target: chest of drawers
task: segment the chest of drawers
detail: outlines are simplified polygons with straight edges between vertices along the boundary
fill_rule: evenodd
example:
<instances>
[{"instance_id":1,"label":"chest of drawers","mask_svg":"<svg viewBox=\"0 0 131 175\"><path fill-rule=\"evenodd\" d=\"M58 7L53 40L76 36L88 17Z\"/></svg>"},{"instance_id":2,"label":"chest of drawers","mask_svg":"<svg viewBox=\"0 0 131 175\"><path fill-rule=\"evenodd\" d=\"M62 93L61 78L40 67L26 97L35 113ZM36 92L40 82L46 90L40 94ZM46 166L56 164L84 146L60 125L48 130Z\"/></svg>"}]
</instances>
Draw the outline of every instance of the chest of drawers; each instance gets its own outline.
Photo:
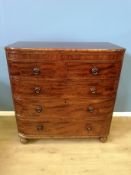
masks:
<instances>
[{"instance_id":1,"label":"chest of drawers","mask_svg":"<svg viewBox=\"0 0 131 175\"><path fill-rule=\"evenodd\" d=\"M18 42L5 47L7 59L14 104L19 137L22 143L26 143L29 139L46 138L88 138L92 137L99 138L101 142L105 142L109 133L112 116L119 80L125 49L110 43L83 43L37 42Z\"/></svg>"}]
</instances>

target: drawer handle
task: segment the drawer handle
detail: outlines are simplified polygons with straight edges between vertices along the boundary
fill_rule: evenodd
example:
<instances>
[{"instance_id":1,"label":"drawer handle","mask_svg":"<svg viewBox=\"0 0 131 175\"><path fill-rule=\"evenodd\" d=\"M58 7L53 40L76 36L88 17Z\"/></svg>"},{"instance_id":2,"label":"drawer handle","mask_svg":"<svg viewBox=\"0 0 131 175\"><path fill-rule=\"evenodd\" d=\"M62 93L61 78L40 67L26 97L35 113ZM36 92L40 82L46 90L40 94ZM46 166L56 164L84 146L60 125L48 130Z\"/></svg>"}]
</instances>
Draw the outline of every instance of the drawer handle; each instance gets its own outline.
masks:
<instances>
[{"instance_id":1,"label":"drawer handle","mask_svg":"<svg viewBox=\"0 0 131 175\"><path fill-rule=\"evenodd\" d=\"M90 90L92 94L96 94L96 87L90 87Z\"/></svg>"},{"instance_id":2,"label":"drawer handle","mask_svg":"<svg viewBox=\"0 0 131 175\"><path fill-rule=\"evenodd\" d=\"M36 94L40 94L41 90L41 88L40 87L36 87L35 86L34 91Z\"/></svg>"},{"instance_id":3,"label":"drawer handle","mask_svg":"<svg viewBox=\"0 0 131 175\"><path fill-rule=\"evenodd\" d=\"M93 67L91 70L91 71L93 75L97 75L99 71L99 70L97 67Z\"/></svg>"},{"instance_id":4,"label":"drawer handle","mask_svg":"<svg viewBox=\"0 0 131 175\"><path fill-rule=\"evenodd\" d=\"M35 75L39 75L40 73L40 69L36 67L34 68L33 69L33 74Z\"/></svg>"},{"instance_id":5,"label":"drawer handle","mask_svg":"<svg viewBox=\"0 0 131 175\"><path fill-rule=\"evenodd\" d=\"M95 111L94 110L93 106L89 105L88 107L88 111L91 113Z\"/></svg>"},{"instance_id":6,"label":"drawer handle","mask_svg":"<svg viewBox=\"0 0 131 175\"><path fill-rule=\"evenodd\" d=\"M65 99L64 102L65 105L68 105L69 103L67 99Z\"/></svg>"},{"instance_id":7,"label":"drawer handle","mask_svg":"<svg viewBox=\"0 0 131 175\"><path fill-rule=\"evenodd\" d=\"M36 106L35 110L37 113L41 113L43 109L42 110L42 106L38 105L39 106Z\"/></svg>"},{"instance_id":8,"label":"drawer handle","mask_svg":"<svg viewBox=\"0 0 131 175\"><path fill-rule=\"evenodd\" d=\"M87 128L87 131L92 131L92 127L91 126L87 126L86 130Z\"/></svg>"},{"instance_id":9,"label":"drawer handle","mask_svg":"<svg viewBox=\"0 0 131 175\"><path fill-rule=\"evenodd\" d=\"M37 131L41 131L44 130L44 126L41 124L39 125L37 125Z\"/></svg>"}]
</instances>

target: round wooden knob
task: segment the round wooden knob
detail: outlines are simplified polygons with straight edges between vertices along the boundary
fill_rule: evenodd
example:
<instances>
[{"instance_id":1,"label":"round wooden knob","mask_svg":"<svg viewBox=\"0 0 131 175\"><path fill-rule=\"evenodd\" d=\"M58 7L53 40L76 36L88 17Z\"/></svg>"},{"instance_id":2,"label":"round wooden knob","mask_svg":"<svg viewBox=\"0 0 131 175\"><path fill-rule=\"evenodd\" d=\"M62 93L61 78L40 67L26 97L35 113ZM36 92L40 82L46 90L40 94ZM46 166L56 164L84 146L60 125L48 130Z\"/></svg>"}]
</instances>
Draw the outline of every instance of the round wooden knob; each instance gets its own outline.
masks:
<instances>
[{"instance_id":1,"label":"round wooden knob","mask_svg":"<svg viewBox=\"0 0 131 175\"><path fill-rule=\"evenodd\" d=\"M94 110L93 106L89 105L87 110L88 110L91 114Z\"/></svg>"},{"instance_id":2,"label":"round wooden knob","mask_svg":"<svg viewBox=\"0 0 131 175\"><path fill-rule=\"evenodd\" d=\"M41 113L43 109L42 110L42 106L38 105L39 106L36 106L35 110L37 113Z\"/></svg>"},{"instance_id":3,"label":"round wooden knob","mask_svg":"<svg viewBox=\"0 0 131 175\"><path fill-rule=\"evenodd\" d=\"M37 125L37 131L42 131L44 128L45 127L41 124L39 125Z\"/></svg>"},{"instance_id":4,"label":"round wooden knob","mask_svg":"<svg viewBox=\"0 0 131 175\"><path fill-rule=\"evenodd\" d=\"M41 90L41 88L40 87L36 87L35 86L34 91L36 94L40 94Z\"/></svg>"},{"instance_id":5,"label":"round wooden knob","mask_svg":"<svg viewBox=\"0 0 131 175\"><path fill-rule=\"evenodd\" d=\"M33 68L33 74L35 75L39 75L40 73L40 69L38 67L34 67L36 68Z\"/></svg>"},{"instance_id":6,"label":"round wooden knob","mask_svg":"<svg viewBox=\"0 0 131 175\"><path fill-rule=\"evenodd\" d=\"M69 105L69 103L68 99L65 99L64 102L65 105Z\"/></svg>"},{"instance_id":7,"label":"round wooden knob","mask_svg":"<svg viewBox=\"0 0 131 175\"><path fill-rule=\"evenodd\" d=\"M87 128L87 131L92 131L92 127L91 126L87 126L86 130Z\"/></svg>"},{"instance_id":8,"label":"round wooden knob","mask_svg":"<svg viewBox=\"0 0 131 175\"><path fill-rule=\"evenodd\" d=\"M91 70L91 71L93 75L97 75L99 70L97 67L93 67Z\"/></svg>"},{"instance_id":9,"label":"round wooden knob","mask_svg":"<svg viewBox=\"0 0 131 175\"><path fill-rule=\"evenodd\" d=\"M96 87L90 87L90 90L92 94L96 94Z\"/></svg>"}]
</instances>

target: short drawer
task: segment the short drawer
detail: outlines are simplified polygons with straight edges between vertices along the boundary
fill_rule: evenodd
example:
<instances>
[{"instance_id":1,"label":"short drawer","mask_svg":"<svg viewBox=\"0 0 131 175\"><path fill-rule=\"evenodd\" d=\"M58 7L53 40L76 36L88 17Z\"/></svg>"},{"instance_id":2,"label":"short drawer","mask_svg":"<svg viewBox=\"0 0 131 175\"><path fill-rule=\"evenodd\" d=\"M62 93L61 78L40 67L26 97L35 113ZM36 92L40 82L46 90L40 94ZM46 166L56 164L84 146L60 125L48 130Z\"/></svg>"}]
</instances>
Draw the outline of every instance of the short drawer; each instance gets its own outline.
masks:
<instances>
[{"instance_id":1,"label":"short drawer","mask_svg":"<svg viewBox=\"0 0 131 175\"><path fill-rule=\"evenodd\" d=\"M15 101L16 117L20 119L38 121L55 121L59 120L63 121L75 121L98 120L102 120L113 117L112 116L113 109L114 103L114 99L80 99L76 98L72 99L52 99L54 98L48 99L29 99L31 98L20 99L16 98Z\"/></svg>"},{"instance_id":2,"label":"short drawer","mask_svg":"<svg viewBox=\"0 0 131 175\"><path fill-rule=\"evenodd\" d=\"M85 80L81 81L77 80L45 80L41 79L37 80L28 78L21 78L11 77L12 87L13 87L14 97L17 96L29 96L34 98L41 97L61 97L65 98L70 97L79 97L83 98L89 97L94 98L98 97L102 98L109 97L114 97L115 94L117 89L118 81L105 79L101 80L102 79L94 80Z\"/></svg>"},{"instance_id":3,"label":"short drawer","mask_svg":"<svg viewBox=\"0 0 131 175\"><path fill-rule=\"evenodd\" d=\"M92 63L82 62L77 61L71 62L72 61L66 63L66 65L68 74L68 78L73 79L73 78L84 79L90 79L107 78L107 79L114 78L118 78L120 73L121 65L121 63L120 62L114 63L100 63L96 62Z\"/></svg>"},{"instance_id":4,"label":"short drawer","mask_svg":"<svg viewBox=\"0 0 131 175\"><path fill-rule=\"evenodd\" d=\"M59 121L55 122L35 122L19 120L17 118L18 129L19 133L24 134L27 136L31 136L50 137L79 137L84 136L82 137L95 136L99 136L108 135L110 123L110 120L105 121L93 122L87 121L89 122L63 122Z\"/></svg>"},{"instance_id":5,"label":"short drawer","mask_svg":"<svg viewBox=\"0 0 131 175\"><path fill-rule=\"evenodd\" d=\"M62 62L57 61L57 64L54 62L45 61L41 62L15 62L9 61L9 66L10 74L13 76L27 77L48 79L53 78L64 78L68 75L67 74L65 70L65 64Z\"/></svg>"}]
</instances>

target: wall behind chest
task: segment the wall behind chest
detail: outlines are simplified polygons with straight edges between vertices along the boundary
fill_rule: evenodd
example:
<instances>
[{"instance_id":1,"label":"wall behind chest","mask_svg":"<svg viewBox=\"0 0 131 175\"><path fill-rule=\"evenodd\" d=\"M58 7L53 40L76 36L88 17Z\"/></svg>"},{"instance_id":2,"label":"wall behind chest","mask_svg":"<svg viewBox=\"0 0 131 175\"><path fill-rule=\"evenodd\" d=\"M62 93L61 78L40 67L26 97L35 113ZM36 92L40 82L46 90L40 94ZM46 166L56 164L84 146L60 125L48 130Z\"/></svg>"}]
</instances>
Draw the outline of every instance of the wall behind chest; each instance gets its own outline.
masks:
<instances>
[{"instance_id":1,"label":"wall behind chest","mask_svg":"<svg viewBox=\"0 0 131 175\"><path fill-rule=\"evenodd\" d=\"M115 111L131 111L131 83L129 75L131 75L131 71L130 67L131 63L131 25L130 20L131 12L130 8L131 4L130 0L121 1L117 0L116 1L110 0L111 1L99 0L101 1L94 0L90 1L82 0L75 1L75 0L70 1L68 0L64 1L58 0L47 0L49 1L41 0L37 1L27 0L20 1L14 0L11 1L7 0L1 0L0 3L0 110L13 110L7 67L4 50L4 46L10 43L20 40L26 40L63 41L103 41L107 41L112 42L127 48L127 50L124 62L117 99L115 109Z\"/></svg>"}]
</instances>

